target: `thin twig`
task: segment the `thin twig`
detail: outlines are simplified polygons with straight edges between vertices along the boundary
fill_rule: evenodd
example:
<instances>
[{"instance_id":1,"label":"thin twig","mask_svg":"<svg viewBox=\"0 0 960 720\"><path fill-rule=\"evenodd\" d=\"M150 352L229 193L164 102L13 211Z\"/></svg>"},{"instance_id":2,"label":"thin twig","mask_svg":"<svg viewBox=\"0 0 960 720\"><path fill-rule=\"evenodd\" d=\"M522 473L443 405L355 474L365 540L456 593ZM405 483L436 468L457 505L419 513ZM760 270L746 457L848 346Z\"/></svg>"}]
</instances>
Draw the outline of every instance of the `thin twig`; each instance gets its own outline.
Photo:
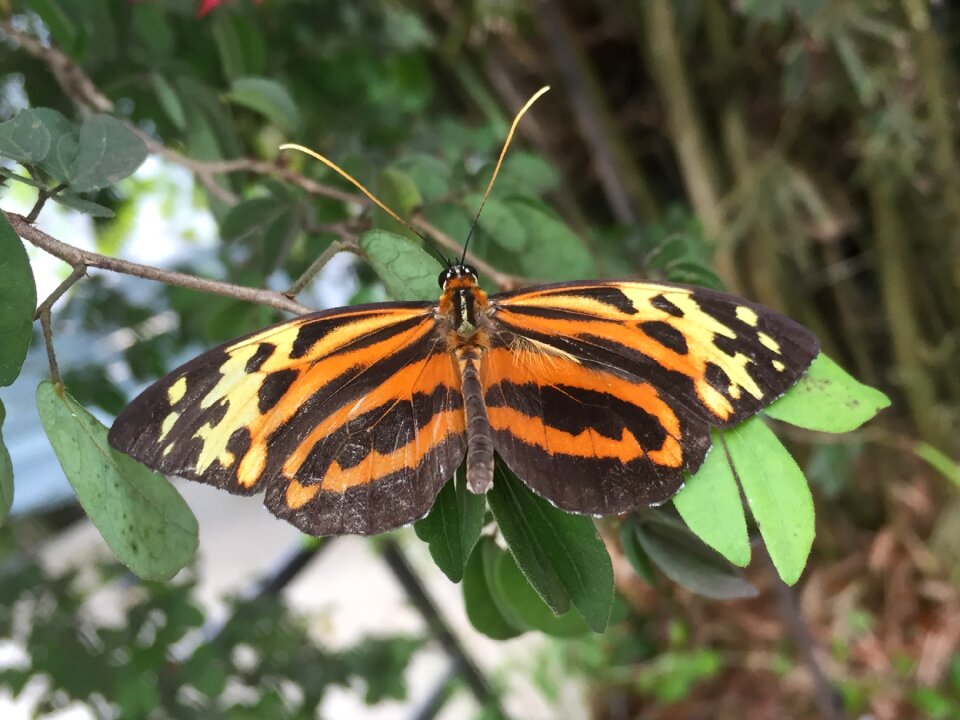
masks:
<instances>
[{"instance_id":1,"label":"thin twig","mask_svg":"<svg viewBox=\"0 0 960 720\"><path fill-rule=\"evenodd\" d=\"M80 263L73 267L71 274L38 306L34 317L40 321L52 379L55 384L60 385L62 382L53 344L51 311L52 307L66 292L70 288L86 274L86 264Z\"/></svg>"},{"instance_id":2,"label":"thin twig","mask_svg":"<svg viewBox=\"0 0 960 720\"><path fill-rule=\"evenodd\" d=\"M842 698L823 670L816 653L815 642L795 596L794 590L780 579L775 567L768 554L764 552L765 563L772 574L774 587L779 601L781 616L800 656L810 675L813 684L814 698L821 716L825 720L841 720L845 717Z\"/></svg>"},{"instance_id":3,"label":"thin twig","mask_svg":"<svg viewBox=\"0 0 960 720\"><path fill-rule=\"evenodd\" d=\"M38 193L38 198L26 217L28 222L33 223L48 200L67 187L63 182L52 188L39 188Z\"/></svg>"},{"instance_id":4,"label":"thin twig","mask_svg":"<svg viewBox=\"0 0 960 720\"><path fill-rule=\"evenodd\" d=\"M62 380L60 374L53 344L51 322L51 318L49 310L45 310L38 315L44 339L50 370L52 382L57 385L62 385Z\"/></svg>"},{"instance_id":5,"label":"thin twig","mask_svg":"<svg viewBox=\"0 0 960 720\"><path fill-rule=\"evenodd\" d=\"M271 307L294 314L309 313L313 310L278 292L236 285L145 265L86 251L58 240L29 224L23 216L5 211L6 217L20 237L76 268L81 265L108 270L244 301Z\"/></svg>"},{"instance_id":6,"label":"thin twig","mask_svg":"<svg viewBox=\"0 0 960 720\"><path fill-rule=\"evenodd\" d=\"M353 243L349 244L339 240L334 240L314 261L300 277L292 283L289 289L283 294L292 299L297 296L316 276L333 257L343 251L356 252L356 247Z\"/></svg>"},{"instance_id":7,"label":"thin twig","mask_svg":"<svg viewBox=\"0 0 960 720\"><path fill-rule=\"evenodd\" d=\"M74 266L71 273L38 307L35 313L34 319L40 319L43 313L49 313L54 305L66 292L71 287L86 274L87 266L82 262Z\"/></svg>"}]
</instances>

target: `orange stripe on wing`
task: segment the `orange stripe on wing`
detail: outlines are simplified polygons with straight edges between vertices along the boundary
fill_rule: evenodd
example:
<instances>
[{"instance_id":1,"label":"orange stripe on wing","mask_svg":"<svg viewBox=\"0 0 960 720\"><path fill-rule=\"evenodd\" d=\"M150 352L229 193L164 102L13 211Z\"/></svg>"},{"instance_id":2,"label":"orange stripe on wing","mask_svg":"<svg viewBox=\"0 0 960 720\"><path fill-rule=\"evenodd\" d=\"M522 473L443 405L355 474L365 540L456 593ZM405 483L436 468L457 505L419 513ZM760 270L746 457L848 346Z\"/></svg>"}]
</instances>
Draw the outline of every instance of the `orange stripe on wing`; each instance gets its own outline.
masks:
<instances>
[{"instance_id":1,"label":"orange stripe on wing","mask_svg":"<svg viewBox=\"0 0 960 720\"><path fill-rule=\"evenodd\" d=\"M353 487L375 481L398 472L408 471L412 474L430 451L451 436L462 434L465 430L463 409L456 409L435 414L429 423L422 428L422 432L426 437L417 439L389 454L382 454L374 450L358 465L348 468L342 468L335 460L325 474L321 486L324 491L341 493Z\"/></svg>"},{"instance_id":2,"label":"orange stripe on wing","mask_svg":"<svg viewBox=\"0 0 960 720\"><path fill-rule=\"evenodd\" d=\"M567 385L613 395L644 410L658 419L670 436L679 437L681 433L679 418L669 404L662 399L654 386L644 382L632 382L596 369L586 367L570 359L561 356L544 353L533 368L531 362L517 362L518 356L507 348L499 347L490 350L486 353L481 371L481 377L485 388L500 382L519 384L532 383L557 386Z\"/></svg>"},{"instance_id":3,"label":"orange stripe on wing","mask_svg":"<svg viewBox=\"0 0 960 720\"><path fill-rule=\"evenodd\" d=\"M545 318L523 314L511 313L508 308L501 307L498 314L521 332L525 329L549 336L563 336L571 338L590 336L625 347L641 355L647 356L667 370L678 372L692 379L701 402L720 418L727 418L734 410L731 402L705 380L707 362L717 359L718 352L714 346L694 345L687 354L681 354L651 340L640 330L625 323L598 318L580 320ZM681 324L658 318L660 322L672 325L687 337L689 329ZM551 308L546 297L542 308ZM742 381L741 372L733 375Z\"/></svg>"},{"instance_id":4,"label":"orange stripe on wing","mask_svg":"<svg viewBox=\"0 0 960 720\"><path fill-rule=\"evenodd\" d=\"M286 503L291 509L298 510L314 499L320 491L342 493L351 488L371 482L405 470L413 472L431 450L450 437L461 434L466 430L462 408L435 414L415 440L389 454L382 454L374 450L358 465L345 469L335 461L331 464L320 483L304 484L291 478L285 494Z\"/></svg>"},{"instance_id":5,"label":"orange stripe on wing","mask_svg":"<svg viewBox=\"0 0 960 720\"><path fill-rule=\"evenodd\" d=\"M422 340L434 327L432 319L376 344L316 361L295 380L275 406L266 413L249 422L247 426L251 434L251 444L241 461L238 470L238 481L243 485L250 487L259 480L265 468L267 453L267 443L272 434L288 422L305 401L335 378L339 377L352 368L357 368L358 376L366 367L400 348ZM315 442L332 428L342 423L349 409L342 408L318 422L309 436ZM251 395L246 402L257 403L256 395Z\"/></svg>"},{"instance_id":6,"label":"orange stripe on wing","mask_svg":"<svg viewBox=\"0 0 960 720\"><path fill-rule=\"evenodd\" d=\"M316 425L284 462L283 473L289 476L296 476L301 466L316 446L336 429L353 418L392 402L397 402L411 395L417 389L428 393L438 386L459 387L450 357L446 352L410 364L402 368L354 403L342 407L329 415Z\"/></svg>"},{"instance_id":7,"label":"orange stripe on wing","mask_svg":"<svg viewBox=\"0 0 960 720\"><path fill-rule=\"evenodd\" d=\"M550 426L551 418L529 415L516 408L500 406L487 407L491 426L495 431L509 432L525 443L538 446L551 454L559 452L588 458L615 459L625 463L646 455L655 463L670 467L682 467L683 453L680 442L682 435L679 418L673 408L660 397L656 389L648 383L634 383L592 368L587 368L568 358L546 353L533 362L533 350L520 355L506 348L493 348L486 354L481 374L484 386L488 388L498 383L576 388L610 395L632 405L656 419L667 433L660 448L644 448L634 434L625 427L619 439L607 437L588 428L575 434Z\"/></svg>"}]
</instances>

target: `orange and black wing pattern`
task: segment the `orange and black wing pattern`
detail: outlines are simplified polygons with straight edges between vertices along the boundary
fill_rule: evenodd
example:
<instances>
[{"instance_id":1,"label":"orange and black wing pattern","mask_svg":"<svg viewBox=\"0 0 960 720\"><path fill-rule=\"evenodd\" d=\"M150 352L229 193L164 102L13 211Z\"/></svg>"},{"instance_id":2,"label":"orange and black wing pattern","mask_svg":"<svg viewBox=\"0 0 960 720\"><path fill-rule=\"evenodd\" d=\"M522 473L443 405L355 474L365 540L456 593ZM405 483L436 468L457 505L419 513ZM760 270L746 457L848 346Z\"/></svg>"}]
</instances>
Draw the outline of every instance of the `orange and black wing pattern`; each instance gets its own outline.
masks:
<instances>
[{"instance_id":1,"label":"orange and black wing pattern","mask_svg":"<svg viewBox=\"0 0 960 720\"><path fill-rule=\"evenodd\" d=\"M119 415L108 438L115 448L164 473L187 477L243 495L266 491L264 503L276 515L313 535L376 533L414 521L427 513L440 489L462 461L466 444L460 383L430 303L409 302L358 306L306 315L229 342L190 361L144 391Z\"/></svg>"},{"instance_id":2,"label":"orange and black wing pattern","mask_svg":"<svg viewBox=\"0 0 960 720\"><path fill-rule=\"evenodd\" d=\"M482 370L485 399L496 449L513 471L533 489L564 510L592 514L618 514L667 500L682 486L682 471L694 472L701 465L710 446L709 427L728 427L749 417L790 389L820 351L814 335L787 317L734 296L700 288L660 283L612 281L562 283L491 296L493 330Z\"/></svg>"}]
</instances>

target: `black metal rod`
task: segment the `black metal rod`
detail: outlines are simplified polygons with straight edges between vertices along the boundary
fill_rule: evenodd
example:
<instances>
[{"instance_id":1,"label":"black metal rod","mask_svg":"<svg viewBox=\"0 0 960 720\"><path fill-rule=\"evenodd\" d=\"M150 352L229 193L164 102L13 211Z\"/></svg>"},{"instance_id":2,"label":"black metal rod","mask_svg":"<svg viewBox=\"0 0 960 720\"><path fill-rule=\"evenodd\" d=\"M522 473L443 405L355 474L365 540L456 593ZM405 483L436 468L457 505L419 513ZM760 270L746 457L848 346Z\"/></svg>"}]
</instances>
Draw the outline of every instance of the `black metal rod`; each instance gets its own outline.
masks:
<instances>
[{"instance_id":1,"label":"black metal rod","mask_svg":"<svg viewBox=\"0 0 960 720\"><path fill-rule=\"evenodd\" d=\"M417 711L411 716L411 720L435 720L436 717L453 695L456 688L455 682L460 676L462 672L462 664L455 659L450 662L449 668Z\"/></svg>"},{"instance_id":2,"label":"black metal rod","mask_svg":"<svg viewBox=\"0 0 960 720\"><path fill-rule=\"evenodd\" d=\"M486 677L467 655L464 649L440 613L424 587L406 560L396 542L388 539L382 546L384 560L407 594L409 599L427 623L430 632L456 664L458 668L458 673L480 704L503 720L508 719L497 696Z\"/></svg>"}]
</instances>

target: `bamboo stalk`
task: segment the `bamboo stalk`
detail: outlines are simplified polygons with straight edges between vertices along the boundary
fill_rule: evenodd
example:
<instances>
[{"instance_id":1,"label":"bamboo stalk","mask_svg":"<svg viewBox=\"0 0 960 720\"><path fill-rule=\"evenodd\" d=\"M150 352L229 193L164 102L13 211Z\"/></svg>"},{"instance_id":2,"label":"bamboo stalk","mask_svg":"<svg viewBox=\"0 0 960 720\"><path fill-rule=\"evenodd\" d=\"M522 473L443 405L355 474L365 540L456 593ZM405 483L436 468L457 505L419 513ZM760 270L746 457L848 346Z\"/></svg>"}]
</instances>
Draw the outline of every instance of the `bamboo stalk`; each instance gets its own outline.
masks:
<instances>
[{"instance_id":1,"label":"bamboo stalk","mask_svg":"<svg viewBox=\"0 0 960 720\"><path fill-rule=\"evenodd\" d=\"M632 224L640 220L651 221L659 215L659 208L643 175L631 161L631 153L610 110L600 82L572 33L562 12L554 0L538 0L535 5L545 38L553 51L558 73L562 76L580 132L589 148L596 173L615 218L621 223Z\"/></svg>"},{"instance_id":2,"label":"bamboo stalk","mask_svg":"<svg viewBox=\"0 0 960 720\"><path fill-rule=\"evenodd\" d=\"M675 23L673 4L668 0L641 0L640 5L645 32L644 41L649 53L649 67L665 107L668 123L667 130L672 139L690 199L708 237L717 244L715 263L718 274L733 292L741 291L741 285L736 267L733 248L723 240L727 237L720 199L721 195L718 169L706 139L706 133L699 119L689 80L687 76Z\"/></svg>"},{"instance_id":3,"label":"bamboo stalk","mask_svg":"<svg viewBox=\"0 0 960 720\"><path fill-rule=\"evenodd\" d=\"M937 398L935 388L920 355L924 342L916 323L917 312L909 270L909 250L905 242L904 228L896 203L896 197L882 171L877 169L866 182L871 207L873 231L877 245L881 288L895 359L898 366L899 380L920 438L941 449L948 448L945 428L937 421L936 412Z\"/></svg>"},{"instance_id":4,"label":"bamboo stalk","mask_svg":"<svg viewBox=\"0 0 960 720\"><path fill-rule=\"evenodd\" d=\"M951 99L946 89L947 81L945 74L951 66L944 55L940 38L932 27L926 0L902 0L904 9L911 26L916 51L913 56L916 61L934 146L931 161L942 183L941 189L943 200L952 219L948 231L950 248L955 258L960 257L960 168L958 168L954 135L956 131L951 116Z\"/></svg>"}]
</instances>

